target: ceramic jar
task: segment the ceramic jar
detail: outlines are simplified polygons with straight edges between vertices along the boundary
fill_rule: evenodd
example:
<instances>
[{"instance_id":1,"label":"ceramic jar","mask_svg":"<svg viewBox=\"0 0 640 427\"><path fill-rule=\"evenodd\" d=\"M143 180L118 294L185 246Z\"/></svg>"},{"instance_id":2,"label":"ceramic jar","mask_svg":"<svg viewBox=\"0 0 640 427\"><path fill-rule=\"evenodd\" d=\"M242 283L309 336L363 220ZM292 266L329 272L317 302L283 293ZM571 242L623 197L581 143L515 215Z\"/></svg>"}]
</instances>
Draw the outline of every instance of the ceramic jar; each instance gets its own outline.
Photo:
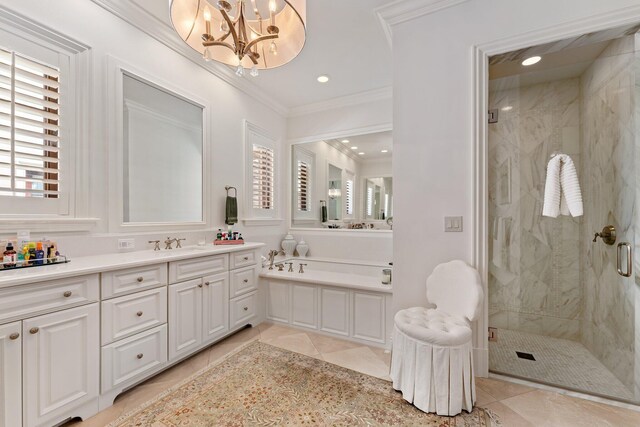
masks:
<instances>
[{"instance_id":1,"label":"ceramic jar","mask_svg":"<svg viewBox=\"0 0 640 427\"><path fill-rule=\"evenodd\" d=\"M297 251L299 256L302 257L306 257L307 251L308 253L309 248L308 244L302 239L298 244L296 247L296 251Z\"/></svg>"},{"instance_id":2,"label":"ceramic jar","mask_svg":"<svg viewBox=\"0 0 640 427\"><path fill-rule=\"evenodd\" d=\"M286 256L290 257L293 256L294 250L296 249L297 243L294 238L289 232L282 241L281 246L284 251Z\"/></svg>"}]
</instances>

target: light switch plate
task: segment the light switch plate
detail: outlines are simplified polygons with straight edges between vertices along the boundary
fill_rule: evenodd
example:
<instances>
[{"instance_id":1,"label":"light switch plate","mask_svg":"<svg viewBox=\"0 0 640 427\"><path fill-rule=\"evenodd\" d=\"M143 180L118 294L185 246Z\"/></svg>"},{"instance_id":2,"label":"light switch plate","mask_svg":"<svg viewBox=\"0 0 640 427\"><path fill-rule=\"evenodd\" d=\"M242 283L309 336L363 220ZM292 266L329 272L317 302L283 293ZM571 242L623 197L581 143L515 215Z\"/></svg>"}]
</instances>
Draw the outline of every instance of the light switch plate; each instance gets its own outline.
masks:
<instances>
[{"instance_id":1,"label":"light switch plate","mask_svg":"<svg viewBox=\"0 0 640 427\"><path fill-rule=\"evenodd\" d=\"M463 216L446 216L445 221L444 232L463 232Z\"/></svg>"},{"instance_id":2,"label":"light switch plate","mask_svg":"<svg viewBox=\"0 0 640 427\"><path fill-rule=\"evenodd\" d=\"M134 239L118 239L118 249L121 250L131 250L135 248L135 243Z\"/></svg>"}]
</instances>

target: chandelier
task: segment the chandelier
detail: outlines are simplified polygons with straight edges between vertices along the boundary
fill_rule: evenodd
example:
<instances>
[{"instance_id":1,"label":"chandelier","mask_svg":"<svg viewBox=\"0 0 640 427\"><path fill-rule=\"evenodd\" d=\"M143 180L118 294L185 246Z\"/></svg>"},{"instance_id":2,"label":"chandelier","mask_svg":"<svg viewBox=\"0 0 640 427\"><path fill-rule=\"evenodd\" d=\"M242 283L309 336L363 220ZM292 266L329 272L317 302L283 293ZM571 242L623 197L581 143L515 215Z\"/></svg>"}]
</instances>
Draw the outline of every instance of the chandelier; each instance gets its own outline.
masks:
<instances>
[{"instance_id":1,"label":"chandelier","mask_svg":"<svg viewBox=\"0 0 640 427\"><path fill-rule=\"evenodd\" d=\"M173 27L181 38L191 47L203 55L205 61L216 61L236 67L236 75L243 76L245 69L251 69L250 74L254 77L258 75L258 70L276 68L289 62L299 54L305 44L306 0L239 0L234 4L225 0L170 0L170 14Z\"/></svg>"}]
</instances>

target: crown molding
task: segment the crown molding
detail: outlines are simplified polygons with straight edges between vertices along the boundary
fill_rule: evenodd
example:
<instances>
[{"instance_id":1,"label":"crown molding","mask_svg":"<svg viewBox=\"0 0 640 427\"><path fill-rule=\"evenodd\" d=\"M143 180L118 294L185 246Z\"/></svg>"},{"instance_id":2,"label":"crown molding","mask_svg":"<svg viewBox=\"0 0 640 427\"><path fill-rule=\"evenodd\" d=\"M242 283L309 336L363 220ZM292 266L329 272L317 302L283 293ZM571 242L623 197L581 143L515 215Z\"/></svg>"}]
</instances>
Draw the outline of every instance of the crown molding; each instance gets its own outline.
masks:
<instances>
[{"instance_id":1,"label":"crown molding","mask_svg":"<svg viewBox=\"0 0 640 427\"><path fill-rule=\"evenodd\" d=\"M220 63L203 61L201 55L184 43L170 25L162 21L133 2L124 0L90 0L94 3L145 33L153 38L229 84L245 93L285 117L289 114L289 109L269 96L257 86L244 78L240 78L228 67Z\"/></svg>"},{"instance_id":2,"label":"crown molding","mask_svg":"<svg viewBox=\"0 0 640 427\"><path fill-rule=\"evenodd\" d=\"M392 27L397 24L409 21L418 17L434 13L457 5L470 0L397 0L393 2L375 9L375 12L382 26L384 32L390 45L392 45Z\"/></svg>"},{"instance_id":3,"label":"crown molding","mask_svg":"<svg viewBox=\"0 0 640 427\"><path fill-rule=\"evenodd\" d=\"M372 90L344 96L330 99L325 101L318 102L295 107L289 109L288 117L293 117L317 113L325 111L357 105L388 99L392 99L392 87L390 86Z\"/></svg>"}]
</instances>

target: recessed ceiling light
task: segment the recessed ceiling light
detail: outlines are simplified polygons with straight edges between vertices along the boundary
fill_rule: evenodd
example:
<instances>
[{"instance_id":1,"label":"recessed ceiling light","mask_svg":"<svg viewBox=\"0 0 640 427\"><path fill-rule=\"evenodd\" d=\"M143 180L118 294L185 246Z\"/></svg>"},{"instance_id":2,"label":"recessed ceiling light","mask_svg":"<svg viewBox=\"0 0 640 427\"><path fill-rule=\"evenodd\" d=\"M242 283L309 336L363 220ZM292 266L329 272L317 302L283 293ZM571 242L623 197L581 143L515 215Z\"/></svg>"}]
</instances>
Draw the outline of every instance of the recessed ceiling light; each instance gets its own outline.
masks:
<instances>
[{"instance_id":1,"label":"recessed ceiling light","mask_svg":"<svg viewBox=\"0 0 640 427\"><path fill-rule=\"evenodd\" d=\"M345 139L341 140L342 143L346 143L344 144L351 142L347 139Z\"/></svg>"},{"instance_id":2,"label":"recessed ceiling light","mask_svg":"<svg viewBox=\"0 0 640 427\"><path fill-rule=\"evenodd\" d=\"M541 59L541 57L539 56L531 56L533 57L526 58L522 63L523 66L529 66L538 63Z\"/></svg>"},{"instance_id":3,"label":"recessed ceiling light","mask_svg":"<svg viewBox=\"0 0 640 427\"><path fill-rule=\"evenodd\" d=\"M330 79L328 75L321 75L317 77L317 81L321 83L325 83L329 81Z\"/></svg>"},{"instance_id":4,"label":"recessed ceiling light","mask_svg":"<svg viewBox=\"0 0 640 427\"><path fill-rule=\"evenodd\" d=\"M364 155L366 153L362 152L357 153L360 155Z\"/></svg>"},{"instance_id":5,"label":"recessed ceiling light","mask_svg":"<svg viewBox=\"0 0 640 427\"><path fill-rule=\"evenodd\" d=\"M389 151L385 149L384 149L380 151L382 152L380 153L386 153Z\"/></svg>"},{"instance_id":6,"label":"recessed ceiling light","mask_svg":"<svg viewBox=\"0 0 640 427\"><path fill-rule=\"evenodd\" d=\"M513 109L513 106L509 105L505 106L500 109L503 111L509 111Z\"/></svg>"},{"instance_id":7,"label":"recessed ceiling light","mask_svg":"<svg viewBox=\"0 0 640 427\"><path fill-rule=\"evenodd\" d=\"M356 146L352 146L351 148L352 150L356 150L359 148Z\"/></svg>"}]
</instances>

